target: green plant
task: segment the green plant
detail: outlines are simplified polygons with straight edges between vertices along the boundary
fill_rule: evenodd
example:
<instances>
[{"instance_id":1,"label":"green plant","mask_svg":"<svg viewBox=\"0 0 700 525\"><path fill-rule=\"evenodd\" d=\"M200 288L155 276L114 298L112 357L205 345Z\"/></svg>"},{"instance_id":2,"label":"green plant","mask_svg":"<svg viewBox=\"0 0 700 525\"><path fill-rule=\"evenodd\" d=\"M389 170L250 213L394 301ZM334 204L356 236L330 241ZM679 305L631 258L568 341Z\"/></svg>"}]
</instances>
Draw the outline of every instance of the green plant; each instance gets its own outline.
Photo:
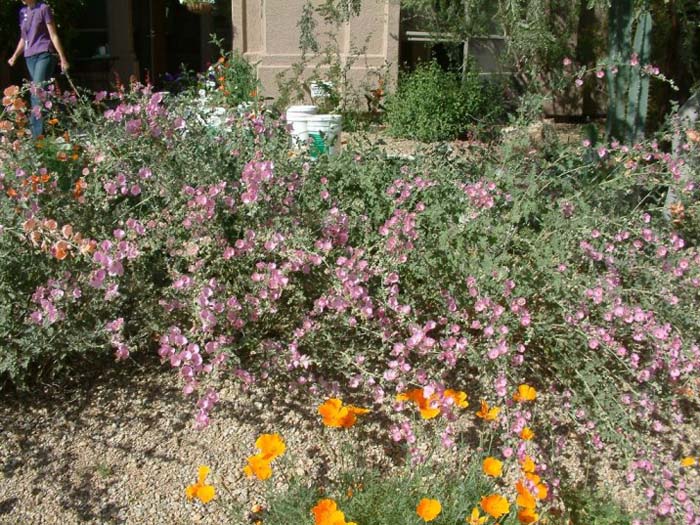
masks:
<instances>
[{"instance_id":1,"label":"green plant","mask_svg":"<svg viewBox=\"0 0 700 525\"><path fill-rule=\"evenodd\" d=\"M496 117L503 110L499 98L498 86L482 82L477 73L471 70L462 79L459 74L443 71L436 62L419 65L416 71L401 78L397 92L388 96L386 104L386 119L392 135L430 142L455 139L479 124L483 124Z\"/></svg>"},{"instance_id":2,"label":"green plant","mask_svg":"<svg viewBox=\"0 0 700 525\"><path fill-rule=\"evenodd\" d=\"M632 522L633 517L620 506L613 494L606 494L594 491L586 487L575 488L567 487L562 493L562 498L567 508L572 525L627 525Z\"/></svg>"},{"instance_id":3,"label":"green plant","mask_svg":"<svg viewBox=\"0 0 700 525\"><path fill-rule=\"evenodd\" d=\"M222 40L214 38L212 42L220 47L220 56L217 61L208 68L201 76L200 86L211 91L213 99L218 99L220 104L235 108L240 104L256 100L260 97L260 85L255 66L251 63L237 51L225 51Z\"/></svg>"},{"instance_id":4,"label":"green plant","mask_svg":"<svg viewBox=\"0 0 700 525\"><path fill-rule=\"evenodd\" d=\"M632 39L633 16L634 8L632 0L619 0L611 3L609 11L609 59L613 65L607 69L609 102L607 126L607 134L616 139L631 143L643 136L645 130L649 95L649 75L639 66L650 64L652 16L650 12L642 12L637 19L634 39Z\"/></svg>"},{"instance_id":5,"label":"green plant","mask_svg":"<svg viewBox=\"0 0 700 525\"><path fill-rule=\"evenodd\" d=\"M350 74L353 69L366 55L371 35L367 35L363 42L349 41L349 48L338 39L344 26L354 17L360 14L361 0L325 0L317 6L308 1L303 7L297 26L300 31L299 48L302 56L289 70L279 73L276 78L280 95L276 101L277 109L282 110L290 104L310 98L314 104L319 105L321 112L343 114L350 111L356 111L366 104L365 96L384 84L387 66L366 68L365 79L359 82L353 80ZM322 35L318 33L319 22L320 17L324 31ZM319 41L322 37L325 43L322 47Z\"/></svg>"}]
</instances>

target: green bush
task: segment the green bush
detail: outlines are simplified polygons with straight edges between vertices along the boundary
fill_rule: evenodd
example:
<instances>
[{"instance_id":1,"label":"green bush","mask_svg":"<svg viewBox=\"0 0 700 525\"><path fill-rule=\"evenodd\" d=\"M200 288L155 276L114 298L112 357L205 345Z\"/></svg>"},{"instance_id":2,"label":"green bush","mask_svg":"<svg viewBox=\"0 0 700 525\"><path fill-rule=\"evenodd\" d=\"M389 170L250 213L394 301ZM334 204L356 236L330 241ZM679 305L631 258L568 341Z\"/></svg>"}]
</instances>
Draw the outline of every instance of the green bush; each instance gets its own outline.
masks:
<instances>
[{"instance_id":1,"label":"green bush","mask_svg":"<svg viewBox=\"0 0 700 525\"><path fill-rule=\"evenodd\" d=\"M390 133L396 136L430 142L454 139L467 132L477 124L486 122L502 112L502 106L498 86L482 82L477 73L471 70L461 79L459 74L445 71L434 61L417 67L416 71L401 78L398 90L388 98L386 106L386 120L390 127Z\"/></svg>"}]
</instances>

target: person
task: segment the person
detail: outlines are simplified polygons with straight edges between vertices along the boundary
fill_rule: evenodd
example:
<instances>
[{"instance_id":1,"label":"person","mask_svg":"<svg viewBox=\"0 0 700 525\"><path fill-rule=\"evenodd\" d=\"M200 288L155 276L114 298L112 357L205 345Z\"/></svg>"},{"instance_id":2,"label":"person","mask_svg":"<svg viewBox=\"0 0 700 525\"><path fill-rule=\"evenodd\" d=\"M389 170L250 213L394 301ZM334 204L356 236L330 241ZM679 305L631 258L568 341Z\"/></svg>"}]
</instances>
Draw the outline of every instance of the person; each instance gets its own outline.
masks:
<instances>
[{"instance_id":1,"label":"person","mask_svg":"<svg viewBox=\"0 0 700 525\"><path fill-rule=\"evenodd\" d=\"M65 73L70 68L58 35L51 8L41 0L21 0L24 5L20 10L19 20L20 28L20 38L14 53L8 60L8 64L12 67L23 52L32 82L39 87L53 77L56 62L56 52L60 61L61 70ZM41 117L41 100L33 93L31 97L32 112L30 114L30 125L33 137L36 138L43 134L43 121ZM35 109L38 105L40 109Z\"/></svg>"}]
</instances>

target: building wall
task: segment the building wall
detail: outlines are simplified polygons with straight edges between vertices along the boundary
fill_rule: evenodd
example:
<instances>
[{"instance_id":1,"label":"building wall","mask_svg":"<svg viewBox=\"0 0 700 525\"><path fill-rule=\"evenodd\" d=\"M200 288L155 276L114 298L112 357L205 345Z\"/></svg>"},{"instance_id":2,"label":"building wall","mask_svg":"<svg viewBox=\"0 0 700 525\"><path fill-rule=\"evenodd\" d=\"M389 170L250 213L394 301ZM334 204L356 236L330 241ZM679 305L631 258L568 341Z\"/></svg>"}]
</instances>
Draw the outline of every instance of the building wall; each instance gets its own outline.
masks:
<instances>
[{"instance_id":1,"label":"building wall","mask_svg":"<svg viewBox=\"0 0 700 525\"><path fill-rule=\"evenodd\" d=\"M299 30L297 26L306 0L232 0L233 47L255 64L266 95L276 97L279 93L276 78L279 73L289 72L292 65L301 62L301 53L299 49ZM342 26L337 37L340 49L340 60L353 60L353 49L366 48L366 53L354 60L348 76L355 86L367 81L372 72L386 67L388 82L395 83L398 74L399 44L399 20L400 8L398 0L364 0L361 13ZM306 70L306 74L311 76L313 68L313 60ZM322 35L326 29L319 24L316 31ZM324 45L324 39L320 38L321 49ZM321 4L320 0L313 0L315 4Z\"/></svg>"}]
</instances>

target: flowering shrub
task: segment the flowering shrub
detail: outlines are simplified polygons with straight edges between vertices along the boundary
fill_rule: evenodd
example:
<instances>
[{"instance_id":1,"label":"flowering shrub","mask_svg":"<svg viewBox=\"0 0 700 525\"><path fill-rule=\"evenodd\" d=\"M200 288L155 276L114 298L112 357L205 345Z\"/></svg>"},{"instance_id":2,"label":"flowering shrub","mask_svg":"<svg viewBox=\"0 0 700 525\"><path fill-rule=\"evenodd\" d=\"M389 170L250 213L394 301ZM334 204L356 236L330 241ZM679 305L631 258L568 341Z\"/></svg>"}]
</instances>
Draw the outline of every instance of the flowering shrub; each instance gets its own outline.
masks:
<instances>
[{"instance_id":1,"label":"flowering shrub","mask_svg":"<svg viewBox=\"0 0 700 525\"><path fill-rule=\"evenodd\" d=\"M426 460L421 428L428 423L447 449L455 445L456 422L468 407L466 391L481 403L476 414L480 433L498 435L491 457L522 459L529 446L553 485L545 488L537 473L523 469L519 497L506 497L524 520L537 520L533 500L557 498L558 452L570 438L598 450L615 447L620 457L629 456L625 474L648 499L647 522L670 523L698 515L678 466L679 455L663 438L686 420L697 386L699 316L695 307L700 280L696 174L661 142L536 150L529 144L507 143L488 149L476 145L469 160L430 158L401 161L372 150L313 160L290 153L286 127L262 106L230 107L208 92L196 96L200 107L218 108L215 122L202 117L190 94L176 97L138 85L86 99L49 89L39 94L58 120L42 143L26 138L26 108L19 89L6 91L0 121L0 292L0 374L13 383L109 354L121 361L138 351L154 352L177 373L184 395L193 397L196 427L205 428L218 401L217 376L226 372L246 386L272 380L294 391L336 399L352 396L390 416L389 438L404 445L414 465ZM352 426L365 409L333 403L325 407L323 417L340 428ZM697 158L697 131L678 129L687 161ZM253 476L264 478L271 464L263 449L249 466ZM669 221L663 219L662 200L669 185L678 196ZM493 516L506 507L482 491L481 511ZM535 426L533 400L552 404ZM663 477L664 492L655 488Z\"/></svg>"}]
</instances>

